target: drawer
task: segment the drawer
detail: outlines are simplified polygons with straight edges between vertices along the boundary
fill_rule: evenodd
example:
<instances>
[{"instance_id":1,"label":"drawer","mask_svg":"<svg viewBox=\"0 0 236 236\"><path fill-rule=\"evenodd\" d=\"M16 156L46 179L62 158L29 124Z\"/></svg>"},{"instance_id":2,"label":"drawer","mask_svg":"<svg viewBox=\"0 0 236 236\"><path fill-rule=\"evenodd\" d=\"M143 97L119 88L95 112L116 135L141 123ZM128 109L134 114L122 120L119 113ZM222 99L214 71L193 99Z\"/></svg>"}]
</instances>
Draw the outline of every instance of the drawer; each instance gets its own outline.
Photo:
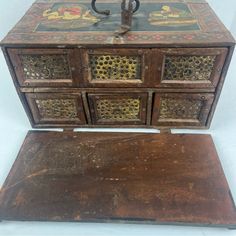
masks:
<instances>
[{"instance_id":1,"label":"drawer","mask_svg":"<svg viewBox=\"0 0 236 236\"><path fill-rule=\"evenodd\" d=\"M205 88L215 88L217 85L221 75L222 70L228 50L227 48L180 48L176 49L154 49L153 58L154 76L151 84L156 87L182 87Z\"/></svg>"},{"instance_id":2,"label":"drawer","mask_svg":"<svg viewBox=\"0 0 236 236\"><path fill-rule=\"evenodd\" d=\"M70 49L7 49L20 86L40 86L44 87L69 86L79 85L80 77L80 68L79 53L76 53L76 50Z\"/></svg>"},{"instance_id":3,"label":"drawer","mask_svg":"<svg viewBox=\"0 0 236 236\"><path fill-rule=\"evenodd\" d=\"M131 93L127 94L121 93L115 93L111 94L88 94L90 110L93 124L97 124L126 125L146 124L147 95L146 93Z\"/></svg>"},{"instance_id":4,"label":"drawer","mask_svg":"<svg viewBox=\"0 0 236 236\"><path fill-rule=\"evenodd\" d=\"M83 105L82 99L80 94L69 94L71 95L60 93L27 93L25 96L32 114L35 124L53 125L57 125L61 126L66 125L79 125L86 124L86 120Z\"/></svg>"},{"instance_id":5,"label":"drawer","mask_svg":"<svg viewBox=\"0 0 236 236\"><path fill-rule=\"evenodd\" d=\"M156 93L154 99L154 105L152 119L152 124L156 126L187 127L202 127L206 126L207 119L214 99L214 94L179 94L175 93L165 94L161 94Z\"/></svg>"},{"instance_id":6,"label":"drawer","mask_svg":"<svg viewBox=\"0 0 236 236\"><path fill-rule=\"evenodd\" d=\"M119 87L117 86L126 87L140 87L144 86L148 84L150 63L150 57L151 49L97 49L95 50L83 50L82 57L82 61L84 66L83 70L84 78L86 86L93 87Z\"/></svg>"}]
</instances>

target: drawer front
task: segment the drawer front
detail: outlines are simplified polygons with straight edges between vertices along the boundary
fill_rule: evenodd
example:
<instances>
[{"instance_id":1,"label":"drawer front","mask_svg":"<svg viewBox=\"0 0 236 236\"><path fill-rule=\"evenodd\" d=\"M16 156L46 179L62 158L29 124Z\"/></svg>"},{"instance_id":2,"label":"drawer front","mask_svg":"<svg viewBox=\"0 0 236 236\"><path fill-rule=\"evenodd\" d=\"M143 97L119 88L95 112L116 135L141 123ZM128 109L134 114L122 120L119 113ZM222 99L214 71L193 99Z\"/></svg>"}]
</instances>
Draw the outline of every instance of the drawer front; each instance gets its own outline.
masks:
<instances>
[{"instance_id":1,"label":"drawer front","mask_svg":"<svg viewBox=\"0 0 236 236\"><path fill-rule=\"evenodd\" d=\"M47 87L66 86L70 86L79 85L80 75L80 66L79 57L74 50L70 49L7 49L16 74L20 86L43 86Z\"/></svg>"},{"instance_id":2,"label":"drawer front","mask_svg":"<svg viewBox=\"0 0 236 236\"><path fill-rule=\"evenodd\" d=\"M207 119L214 99L214 94L175 94L177 93L169 94L161 94L155 93L154 104L152 120L152 124L157 126L186 127L191 126L202 127L206 126Z\"/></svg>"},{"instance_id":3,"label":"drawer front","mask_svg":"<svg viewBox=\"0 0 236 236\"><path fill-rule=\"evenodd\" d=\"M83 104L82 99L80 94L73 94L67 95L69 94L51 93L26 93L26 99L28 102L35 124L42 124L47 125L53 124L61 126L70 124L79 125L86 124L86 120L84 112Z\"/></svg>"},{"instance_id":4,"label":"drawer front","mask_svg":"<svg viewBox=\"0 0 236 236\"><path fill-rule=\"evenodd\" d=\"M145 86L148 82L149 72L148 74L149 66L149 60L150 50L140 49L98 49L96 50L83 50L82 57L84 68L83 67L84 75L84 79L87 86L104 87L115 87L119 86L124 87L133 87L131 86L140 87Z\"/></svg>"},{"instance_id":5,"label":"drawer front","mask_svg":"<svg viewBox=\"0 0 236 236\"><path fill-rule=\"evenodd\" d=\"M207 88L214 88L217 86L225 60L228 50L227 48L200 48L194 49L180 48L178 49L156 49L154 55L153 63L157 76L152 82L153 86L168 87L184 87Z\"/></svg>"},{"instance_id":6,"label":"drawer front","mask_svg":"<svg viewBox=\"0 0 236 236\"><path fill-rule=\"evenodd\" d=\"M88 95L91 114L93 124L111 124L115 125L117 124L123 125L128 124L130 125L141 124L145 125L146 123L147 93L130 93L125 95L118 93L113 94L90 94Z\"/></svg>"}]
</instances>

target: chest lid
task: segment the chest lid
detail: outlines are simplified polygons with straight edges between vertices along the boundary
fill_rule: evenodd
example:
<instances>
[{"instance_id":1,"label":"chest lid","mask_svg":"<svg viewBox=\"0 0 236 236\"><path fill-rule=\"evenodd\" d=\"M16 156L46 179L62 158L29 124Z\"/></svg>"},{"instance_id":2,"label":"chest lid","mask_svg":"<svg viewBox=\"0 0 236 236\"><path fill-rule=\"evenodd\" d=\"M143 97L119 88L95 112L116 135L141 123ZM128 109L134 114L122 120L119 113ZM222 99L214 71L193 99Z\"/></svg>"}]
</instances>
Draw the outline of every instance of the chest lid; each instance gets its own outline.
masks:
<instances>
[{"instance_id":1,"label":"chest lid","mask_svg":"<svg viewBox=\"0 0 236 236\"><path fill-rule=\"evenodd\" d=\"M145 44L152 45L165 45L198 44L202 43L232 45L234 40L230 33L219 20L215 14L206 2L202 0L142 0L139 11L134 13L131 31L122 36L117 37L114 33L120 25L121 19L121 10L120 1L102 0L97 1L97 8L102 9L109 9L112 15L104 16L95 13L92 9L90 0L72 0L68 1L64 0L38 0L32 6L19 23L13 28L2 42L5 45L17 44L32 45L59 45L101 45L118 44L141 45Z\"/></svg>"}]
</instances>

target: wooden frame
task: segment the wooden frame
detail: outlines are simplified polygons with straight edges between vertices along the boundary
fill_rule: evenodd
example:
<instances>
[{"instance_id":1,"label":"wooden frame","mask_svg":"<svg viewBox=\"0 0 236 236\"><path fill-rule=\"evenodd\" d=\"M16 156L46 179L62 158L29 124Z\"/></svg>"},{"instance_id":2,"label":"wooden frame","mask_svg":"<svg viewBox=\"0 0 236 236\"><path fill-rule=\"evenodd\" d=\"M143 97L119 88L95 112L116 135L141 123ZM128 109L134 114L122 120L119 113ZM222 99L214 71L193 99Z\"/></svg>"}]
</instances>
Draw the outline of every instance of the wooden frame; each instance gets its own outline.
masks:
<instances>
[{"instance_id":1,"label":"wooden frame","mask_svg":"<svg viewBox=\"0 0 236 236\"><path fill-rule=\"evenodd\" d=\"M87 123L86 120L83 104L81 94L77 93L78 94L70 94L60 93L56 94L52 93L26 93L25 95L34 120L35 125L36 124L45 124L50 126L50 124L55 124L59 125L59 126L64 124L77 125L83 125ZM44 117L40 111L39 106L36 102L41 100L42 101L54 101L52 100L59 101L68 101L73 104L74 104L75 107L71 108L72 109L71 113L72 113L74 109L75 114L70 118L62 117L56 117L56 116L52 118L48 117ZM55 108L49 108L50 109L55 109L60 113L60 103L59 104L57 103ZM66 105L69 105L65 103L65 106L61 108L62 108L66 109L65 113L69 108ZM43 111L48 109L47 107L42 107ZM54 113L56 113L55 110Z\"/></svg>"},{"instance_id":2,"label":"wooden frame","mask_svg":"<svg viewBox=\"0 0 236 236\"><path fill-rule=\"evenodd\" d=\"M23 49L15 48L8 49L9 56L13 65L19 85L24 87L28 87L32 86L37 87L64 87L80 86L79 78L80 76L80 70L81 66L80 65L79 54L77 50L71 49L54 49L36 48L38 49L30 48ZM43 56L47 55L50 56L54 56L60 55L64 56L68 63L68 75L64 78L39 79L27 79L24 72L24 66L22 61L20 57L21 55L32 56L32 55L37 56ZM44 65L47 66L47 64Z\"/></svg>"},{"instance_id":3,"label":"wooden frame","mask_svg":"<svg viewBox=\"0 0 236 236\"><path fill-rule=\"evenodd\" d=\"M116 125L120 124L129 125L145 125L146 123L147 111L147 93L128 93L126 94L118 93L117 92L112 94L108 93L93 93L95 94L90 93L89 92L88 97L90 109L93 124L97 125L101 124L106 125ZM134 119L134 118L117 120L109 119L111 118L105 119L101 119L99 116L97 101L105 100L110 101L116 101L119 103L123 100L127 100L132 99L139 99L140 102L139 107L139 111L137 115L138 117ZM115 108L119 114L122 109L121 105L118 106L120 107ZM115 110L112 110L110 115L114 115ZM126 111L129 112L131 111Z\"/></svg>"},{"instance_id":4,"label":"wooden frame","mask_svg":"<svg viewBox=\"0 0 236 236\"><path fill-rule=\"evenodd\" d=\"M111 49L104 48L100 49L94 49L82 50L82 55L83 73L84 83L86 87L134 87L132 86L139 87L147 87L149 83L150 75L151 74L150 67L151 63L150 58L151 50L149 49L121 49L113 48ZM140 78L121 80L122 79L112 80L107 78L107 80L96 80L92 79L92 75L91 68L89 60L89 57L94 55L101 56L105 55L118 56L136 56L141 58L140 65Z\"/></svg>"},{"instance_id":5,"label":"wooden frame","mask_svg":"<svg viewBox=\"0 0 236 236\"><path fill-rule=\"evenodd\" d=\"M172 48L154 49L152 64L154 68L153 70L155 75L151 82L151 85L157 87L162 87L164 88L169 87L176 88L174 87L181 88L208 88L206 87L212 88L216 88L219 81L224 64L228 50L227 48L220 48L214 47L216 48L182 48L174 49ZM216 56L211 74L209 80L199 80L195 81L179 80L164 80L165 62L167 56Z\"/></svg>"},{"instance_id":6,"label":"wooden frame","mask_svg":"<svg viewBox=\"0 0 236 236\"><path fill-rule=\"evenodd\" d=\"M162 126L167 127L183 127L194 126L198 127L201 126L205 126L209 115L214 98L214 94L182 94L172 93L166 94L160 93L156 93L154 99L154 103L152 119L152 125ZM182 115L185 116L189 109L191 109L191 115L195 118L176 118L168 117L168 113L177 113L177 117ZM165 99L171 99L172 104L161 103ZM167 115L163 114L165 112L167 112ZM193 110L195 109L191 106L195 107L196 111ZM178 105L178 99L180 103ZM196 105L198 101L198 105ZM162 108L164 111L162 112Z\"/></svg>"},{"instance_id":7,"label":"wooden frame","mask_svg":"<svg viewBox=\"0 0 236 236\"><path fill-rule=\"evenodd\" d=\"M15 87L33 127L39 128L98 127L104 127L104 125L91 122L94 118L89 106L87 98L87 94L110 94L117 93L121 94L144 93L148 93L147 106L147 116L146 123L142 123L128 124L119 122L119 124L105 124L105 127L145 127L166 128L164 125L158 125L151 122L152 114L155 108L154 99L154 94L174 93L185 94L203 94L210 93L214 94L214 100L209 111L209 116L204 124L199 126L183 123L179 123L173 126L167 126L167 128L192 128L204 129L209 128L223 85L234 49L235 41L230 33L219 20L207 3L203 1L179 1L185 3L190 10L192 14L198 21L200 28L198 31L184 31L180 28L174 28L178 31L173 30L167 31L131 31L121 37L115 37L113 32L79 31L73 31L65 33L54 31L37 31L36 28L41 21L48 22L46 18L42 16L43 12L51 7L58 1L54 0L49 3L48 1L40 0L32 6L25 16L6 37L1 43L2 48L12 76ZM44 123L35 123L26 96L29 93L50 93L71 95L73 93L78 93L83 94L82 99L87 121L85 124L53 123L48 124ZM131 82L115 81L115 83L91 82L88 75L88 64L86 64L86 58L90 52L92 55L94 52L101 53L108 52L112 53L136 55L143 55L145 62L143 66L144 80ZM217 55L217 61L214 69L215 75L211 78L212 83L164 83L161 80L165 55L191 55L192 53L202 55ZM19 68L20 64L15 53L31 53L37 52L43 56L46 52L57 53L62 53L69 54L72 77L63 82L55 80L50 82L31 81L25 83L19 75ZM147 3L155 3L155 0L148 0ZM59 3L68 3L63 0ZM77 0L71 1L77 4ZM106 0L107 3L112 3Z\"/></svg>"}]
</instances>

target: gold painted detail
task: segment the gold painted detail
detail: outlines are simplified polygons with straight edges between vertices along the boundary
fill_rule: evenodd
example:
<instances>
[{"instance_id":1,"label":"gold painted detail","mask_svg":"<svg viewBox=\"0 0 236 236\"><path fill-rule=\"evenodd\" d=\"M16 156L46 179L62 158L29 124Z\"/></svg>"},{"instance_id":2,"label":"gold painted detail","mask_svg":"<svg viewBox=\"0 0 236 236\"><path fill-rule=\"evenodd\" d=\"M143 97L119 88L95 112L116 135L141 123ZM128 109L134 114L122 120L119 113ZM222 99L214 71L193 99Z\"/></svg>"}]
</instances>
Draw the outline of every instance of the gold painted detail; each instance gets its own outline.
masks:
<instances>
[{"instance_id":1,"label":"gold painted detail","mask_svg":"<svg viewBox=\"0 0 236 236\"><path fill-rule=\"evenodd\" d=\"M120 100L114 99L105 99L97 100L97 109L98 119L120 121L133 120L141 119L139 118L140 108L140 99L137 99L129 98L127 99L118 99Z\"/></svg>"},{"instance_id":2,"label":"gold painted detail","mask_svg":"<svg viewBox=\"0 0 236 236\"><path fill-rule=\"evenodd\" d=\"M203 101L189 98L190 99L172 98L162 98L161 101L160 115L159 118L162 119L199 119L199 115L200 115L203 104Z\"/></svg>"},{"instance_id":3,"label":"gold painted detail","mask_svg":"<svg viewBox=\"0 0 236 236\"><path fill-rule=\"evenodd\" d=\"M60 4L55 4L53 7L48 9L43 12L44 21L42 22L43 26L47 28L47 27L52 28L56 30L71 29L71 30L86 27L92 26L94 24L100 21L101 19L94 15L88 8L88 7L82 4L72 3L58 3Z\"/></svg>"},{"instance_id":4,"label":"gold painted detail","mask_svg":"<svg viewBox=\"0 0 236 236\"><path fill-rule=\"evenodd\" d=\"M189 81L203 81L210 80L211 74L213 70L216 57L217 56L166 56L165 63L164 75L163 80L168 80Z\"/></svg>"},{"instance_id":5,"label":"gold painted detail","mask_svg":"<svg viewBox=\"0 0 236 236\"><path fill-rule=\"evenodd\" d=\"M40 115L43 119L78 119L78 115L76 107L76 101L73 99L37 99L36 102Z\"/></svg>"},{"instance_id":6,"label":"gold painted detail","mask_svg":"<svg viewBox=\"0 0 236 236\"><path fill-rule=\"evenodd\" d=\"M109 55L90 55L89 60L91 69L92 79L95 80L128 80L141 79L141 56L131 56Z\"/></svg>"},{"instance_id":7,"label":"gold painted detail","mask_svg":"<svg viewBox=\"0 0 236 236\"><path fill-rule=\"evenodd\" d=\"M149 21L151 25L172 27L181 26L187 26L191 25L199 23L198 22L196 18L195 18L189 10L183 9L177 7L173 7L168 5L163 5L160 11L154 11L149 14Z\"/></svg>"},{"instance_id":8,"label":"gold painted detail","mask_svg":"<svg viewBox=\"0 0 236 236\"><path fill-rule=\"evenodd\" d=\"M23 65L23 69L25 78L29 80L44 80L63 79L68 78L69 75L70 77L70 71L68 59L66 55L21 55L20 57Z\"/></svg>"}]
</instances>

